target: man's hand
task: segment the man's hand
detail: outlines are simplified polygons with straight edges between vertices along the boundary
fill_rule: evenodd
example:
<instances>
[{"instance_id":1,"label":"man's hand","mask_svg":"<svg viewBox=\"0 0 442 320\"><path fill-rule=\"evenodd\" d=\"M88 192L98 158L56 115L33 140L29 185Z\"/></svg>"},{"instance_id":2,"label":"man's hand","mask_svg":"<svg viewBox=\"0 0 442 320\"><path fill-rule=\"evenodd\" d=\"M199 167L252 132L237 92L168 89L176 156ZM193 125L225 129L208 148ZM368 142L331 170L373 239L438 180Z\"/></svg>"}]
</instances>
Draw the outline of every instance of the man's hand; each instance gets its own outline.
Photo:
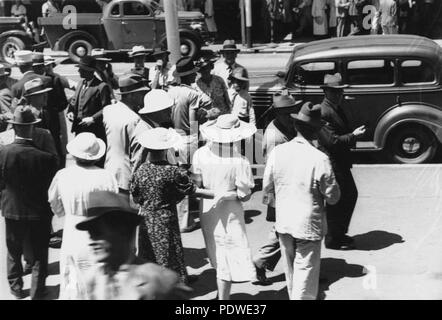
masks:
<instances>
[{"instance_id":1,"label":"man's hand","mask_svg":"<svg viewBox=\"0 0 442 320\"><path fill-rule=\"evenodd\" d=\"M67 118L70 122L73 122L74 120L74 116L73 112L70 112L66 114Z\"/></svg>"},{"instance_id":2,"label":"man's hand","mask_svg":"<svg viewBox=\"0 0 442 320\"><path fill-rule=\"evenodd\" d=\"M365 134L366 130L365 126L363 126L365 125L361 126L357 128L353 131L353 135L356 137L357 137L361 136Z\"/></svg>"},{"instance_id":3,"label":"man's hand","mask_svg":"<svg viewBox=\"0 0 442 320\"><path fill-rule=\"evenodd\" d=\"M93 117L85 117L87 118L83 118L81 122L78 124L81 125L89 126L94 123L94 121Z\"/></svg>"}]
</instances>

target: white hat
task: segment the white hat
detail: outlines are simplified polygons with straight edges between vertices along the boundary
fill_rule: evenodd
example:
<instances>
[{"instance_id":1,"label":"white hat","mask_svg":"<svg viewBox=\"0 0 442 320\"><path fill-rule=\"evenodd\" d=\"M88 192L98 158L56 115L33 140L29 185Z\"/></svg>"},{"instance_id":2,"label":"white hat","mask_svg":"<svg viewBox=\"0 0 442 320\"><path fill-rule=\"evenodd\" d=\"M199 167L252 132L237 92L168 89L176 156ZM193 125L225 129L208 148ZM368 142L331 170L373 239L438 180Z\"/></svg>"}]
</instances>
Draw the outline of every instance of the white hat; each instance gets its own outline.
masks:
<instances>
[{"instance_id":1,"label":"white hat","mask_svg":"<svg viewBox=\"0 0 442 320\"><path fill-rule=\"evenodd\" d=\"M48 55L44 55L44 64L45 66L53 64L57 64L55 58L52 57Z\"/></svg>"},{"instance_id":2,"label":"white hat","mask_svg":"<svg viewBox=\"0 0 442 320\"><path fill-rule=\"evenodd\" d=\"M128 52L129 57L139 56L141 55L145 56L152 52L152 50L148 49L141 45L135 45L130 52Z\"/></svg>"},{"instance_id":3,"label":"white hat","mask_svg":"<svg viewBox=\"0 0 442 320\"><path fill-rule=\"evenodd\" d=\"M229 143L239 141L245 139L249 137L256 133L257 129L254 125L242 121L236 116L232 114L225 114L219 116L216 120L205 122L200 128L201 133L203 137L211 141L219 143Z\"/></svg>"},{"instance_id":4,"label":"white hat","mask_svg":"<svg viewBox=\"0 0 442 320\"><path fill-rule=\"evenodd\" d=\"M171 107L174 105L174 101L169 95L166 91L159 89L153 89L145 95L144 100L144 107L137 113L142 114L147 114L152 113L166 109Z\"/></svg>"},{"instance_id":5,"label":"white hat","mask_svg":"<svg viewBox=\"0 0 442 320\"><path fill-rule=\"evenodd\" d=\"M44 84L42 79L40 78L35 78L24 83L24 91L23 96L27 97L45 93L50 91L53 89L51 88L46 88Z\"/></svg>"},{"instance_id":6,"label":"white hat","mask_svg":"<svg viewBox=\"0 0 442 320\"><path fill-rule=\"evenodd\" d=\"M67 144L66 148L69 153L73 156L80 159L89 161L93 161L98 160L103 157L106 151L106 145L104 141L98 138L92 133L84 132L77 135L71 142Z\"/></svg>"},{"instance_id":7,"label":"white hat","mask_svg":"<svg viewBox=\"0 0 442 320\"><path fill-rule=\"evenodd\" d=\"M34 62L33 61L33 55L32 51L26 50L18 50L20 51L16 51L14 55L16 64L19 65L21 65Z\"/></svg>"},{"instance_id":8,"label":"white hat","mask_svg":"<svg viewBox=\"0 0 442 320\"><path fill-rule=\"evenodd\" d=\"M96 60L100 61L104 61L109 62L113 60L105 57L105 53L104 49L100 49L96 48L94 50L93 48L90 55L96 59Z\"/></svg>"},{"instance_id":9,"label":"white hat","mask_svg":"<svg viewBox=\"0 0 442 320\"><path fill-rule=\"evenodd\" d=\"M175 148L179 147L182 143L182 137L173 129L169 128L169 129L160 127L152 129L146 131L141 135L139 139L139 143L144 147L148 149L155 150L166 150L175 147Z\"/></svg>"}]
</instances>

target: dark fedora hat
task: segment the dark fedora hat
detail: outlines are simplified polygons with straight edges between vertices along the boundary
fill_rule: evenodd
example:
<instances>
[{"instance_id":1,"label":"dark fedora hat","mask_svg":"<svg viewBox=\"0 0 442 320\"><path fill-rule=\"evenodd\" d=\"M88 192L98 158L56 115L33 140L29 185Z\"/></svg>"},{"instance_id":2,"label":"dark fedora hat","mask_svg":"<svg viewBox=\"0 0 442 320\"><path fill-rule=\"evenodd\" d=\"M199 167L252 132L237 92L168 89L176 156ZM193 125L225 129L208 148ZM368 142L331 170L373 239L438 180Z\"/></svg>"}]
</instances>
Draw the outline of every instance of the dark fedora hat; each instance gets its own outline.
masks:
<instances>
[{"instance_id":1,"label":"dark fedora hat","mask_svg":"<svg viewBox=\"0 0 442 320\"><path fill-rule=\"evenodd\" d=\"M185 76L187 75L196 73L199 69L200 68L196 67L191 57L182 57L177 61L176 65L176 69L173 73L173 76L178 77Z\"/></svg>"},{"instance_id":2,"label":"dark fedora hat","mask_svg":"<svg viewBox=\"0 0 442 320\"><path fill-rule=\"evenodd\" d=\"M93 228L99 220L110 218L114 221L118 221L118 223L129 225L135 227L142 221L142 217L136 213L138 212L130 206L129 197L109 191L94 191L89 196L89 206L87 210L87 218L75 226L79 230L89 230Z\"/></svg>"},{"instance_id":3,"label":"dark fedora hat","mask_svg":"<svg viewBox=\"0 0 442 320\"><path fill-rule=\"evenodd\" d=\"M32 55L32 66L36 66L43 65L45 64L44 55L42 52L33 52Z\"/></svg>"},{"instance_id":4,"label":"dark fedora hat","mask_svg":"<svg viewBox=\"0 0 442 320\"><path fill-rule=\"evenodd\" d=\"M321 113L321 105L318 104L314 105L310 102L305 102L307 103L304 103L300 110L297 114L291 114L291 117L296 121L298 121L309 125L313 127L318 129L322 127L326 122L322 120Z\"/></svg>"},{"instance_id":5,"label":"dark fedora hat","mask_svg":"<svg viewBox=\"0 0 442 320\"><path fill-rule=\"evenodd\" d=\"M151 55L152 56L156 57L154 56L166 55L170 55L170 51L168 51L158 47L156 47L156 49L155 47Z\"/></svg>"},{"instance_id":6,"label":"dark fedora hat","mask_svg":"<svg viewBox=\"0 0 442 320\"><path fill-rule=\"evenodd\" d=\"M42 119L37 119L30 106L25 106L19 105L15 110L14 115L12 120L8 120L7 122L15 125L33 125L40 122L41 120Z\"/></svg>"},{"instance_id":7,"label":"dark fedora hat","mask_svg":"<svg viewBox=\"0 0 442 320\"><path fill-rule=\"evenodd\" d=\"M80 60L78 64L76 65L75 66L81 69L89 71L96 71L96 60L94 57L90 56L83 56Z\"/></svg>"},{"instance_id":8,"label":"dark fedora hat","mask_svg":"<svg viewBox=\"0 0 442 320\"><path fill-rule=\"evenodd\" d=\"M217 56L213 54L211 55L207 55L201 56L197 62L196 61L196 66L200 68L200 69L205 68L209 66L213 66L214 63L218 60L218 56Z\"/></svg>"},{"instance_id":9,"label":"dark fedora hat","mask_svg":"<svg viewBox=\"0 0 442 320\"><path fill-rule=\"evenodd\" d=\"M225 40L223 44L222 50L221 48L219 51L220 53L229 52L240 52L240 49L238 49L234 40Z\"/></svg>"},{"instance_id":10,"label":"dark fedora hat","mask_svg":"<svg viewBox=\"0 0 442 320\"><path fill-rule=\"evenodd\" d=\"M234 79L242 81L249 82L249 78L247 76L247 70L241 67L236 67L229 76L230 81L231 80Z\"/></svg>"},{"instance_id":11,"label":"dark fedora hat","mask_svg":"<svg viewBox=\"0 0 442 320\"><path fill-rule=\"evenodd\" d=\"M135 92L142 91L149 92L151 89L145 85L145 79L139 75L137 74L131 73L129 74L125 74L121 76L118 80L119 90L116 91L117 94L123 95Z\"/></svg>"},{"instance_id":12,"label":"dark fedora hat","mask_svg":"<svg viewBox=\"0 0 442 320\"><path fill-rule=\"evenodd\" d=\"M303 100L296 100L294 96L291 95L287 92L279 92L274 94L273 99L273 106L274 108L279 110L286 109L292 109L296 107L301 107L300 106L301 103L302 105ZM299 108L298 109L297 111L299 111Z\"/></svg>"},{"instance_id":13,"label":"dark fedora hat","mask_svg":"<svg viewBox=\"0 0 442 320\"><path fill-rule=\"evenodd\" d=\"M327 73L324 77L324 84L320 87L324 89L326 88L335 89L342 89L347 87L349 86L342 83L343 82L342 75L339 73L335 73L334 75L328 74Z\"/></svg>"}]
</instances>

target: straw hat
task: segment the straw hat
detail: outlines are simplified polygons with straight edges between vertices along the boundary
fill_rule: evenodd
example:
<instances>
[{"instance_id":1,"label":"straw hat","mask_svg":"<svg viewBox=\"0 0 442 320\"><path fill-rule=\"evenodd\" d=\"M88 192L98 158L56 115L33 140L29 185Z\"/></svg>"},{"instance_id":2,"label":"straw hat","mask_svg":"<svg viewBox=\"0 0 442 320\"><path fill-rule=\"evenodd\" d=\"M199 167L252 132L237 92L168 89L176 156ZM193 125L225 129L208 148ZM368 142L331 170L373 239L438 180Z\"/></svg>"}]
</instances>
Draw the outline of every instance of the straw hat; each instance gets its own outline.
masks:
<instances>
[{"instance_id":1,"label":"straw hat","mask_svg":"<svg viewBox=\"0 0 442 320\"><path fill-rule=\"evenodd\" d=\"M144 107L137 112L140 114L147 114L156 112L170 108L174 105L174 101L169 95L166 91L159 89L153 89L146 94L144 98Z\"/></svg>"},{"instance_id":2,"label":"straw hat","mask_svg":"<svg viewBox=\"0 0 442 320\"><path fill-rule=\"evenodd\" d=\"M32 55L32 66L40 66L45 64L44 58L44 54L40 52L33 52Z\"/></svg>"},{"instance_id":3,"label":"straw hat","mask_svg":"<svg viewBox=\"0 0 442 320\"><path fill-rule=\"evenodd\" d=\"M32 51L26 50L19 50L14 53L14 56L16 64L20 66L21 65L32 63Z\"/></svg>"},{"instance_id":4,"label":"straw hat","mask_svg":"<svg viewBox=\"0 0 442 320\"><path fill-rule=\"evenodd\" d=\"M234 40L225 40L223 44L223 46L221 50L219 50L220 53L231 52L236 52L236 53L240 52L240 49L238 49Z\"/></svg>"},{"instance_id":5,"label":"straw hat","mask_svg":"<svg viewBox=\"0 0 442 320\"><path fill-rule=\"evenodd\" d=\"M148 149L153 150L165 150L176 147L180 146L182 143L182 137L173 129L169 128L169 129L160 127L151 129L144 132L140 137L139 141L142 146Z\"/></svg>"},{"instance_id":6,"label":"straw hat","mask_svg":"<svg viewBox=\"0 0 442 320\"><path fill-rule=\"evenodd\" d=\"M93 48L90 55L96 59L98 61L102 61L109 62L113 60L105 57L105 53L104 49L99 49L95 48L94 50Z\"/></svg>"},{"instance_id":7,"label":"straw hat","mask_svg":"<svg viewBox=\"0 0 442 320\"><path fill-rule=\"evenodd\" d=\"M116 91L116 94L123 95L135 92L142 91L146 92L150 90L150 88L146 86L145 85L145 79L139 75L137 74L126 74L121 76L118 80L119 90Z\"/></svg>"},{"instance_id":8,"label":"straw hat","mask_svg":"<svg viewBox=\"0 0 442 320\"><path fill-rule=\"evenodd\" d=\"M42 79L40 78L35 78L24 83L24 92L23 96L26 97L32 96L45 93L50 91L53 89L51 88L46 88L44 84Z\"/></svg>"},{"instance_id":9,"label":"straw hat","mask_svg":"<svg viewBox=\"0 0 442 320\"><path fill-rule=\"evenodd\" d=\"M318 129L322 127L326 122L322 120L321 111L321 105L319 104L314 105L310 102L306 102L301 108L300 112L295 114L291 114L291 117L296 121L302 122L311 126Z\"/></svg>"},{"instance_id":10,"label":"straw hat","mask_svg":"<svg viewBox=\"0 0 442 320\"><path fill-rule=\"evenodd\" d=\"M144 46L140 45L136 45L128 52L128 56L132 58L132 57L139 56L145 56L153 52L152 51L151 49L146 49Z\"/></svg>"},{"instance_id":11,"label":"straw hat","mask_svg":"<svg viewBox=\"0 0 442 320\"><path fill-rule=\"evenodd\" d=\"M92 133L84 132L77 135L71 142L67 144L66 148L69 153L73 156L80 159L90 161L94 161L98 160L103 157L106 151L106 145L103 140L98 138Z\"/></svg>"},{"instance_id":12,"label":"straw hat","mask_svg":"<svg viewBox=\"0 0 442 320\"><path fill-rule=\"evenodd\" d=\"M219 116L216 120L205 122L200 128L201 133L203 137L211 141L221 143L229 143L239 141L250 137L257 132L257 128L253 125L242 121L236 116L232 114L225 114Z\"/></svg>"},{"instance_id":13,"label":"straw hat","mask_svg":"<svg viewBox=\"0 0 442 320\"><path fill-rule=\"evenodd\" d=\"M35 115L30 106L23 106L19 105L21 106L17 106L14 112L14 115L12 120L7 120L7 122L16 125L32 125L40 122L42 120L36 118Z\"/></svg>"}]
</instances>

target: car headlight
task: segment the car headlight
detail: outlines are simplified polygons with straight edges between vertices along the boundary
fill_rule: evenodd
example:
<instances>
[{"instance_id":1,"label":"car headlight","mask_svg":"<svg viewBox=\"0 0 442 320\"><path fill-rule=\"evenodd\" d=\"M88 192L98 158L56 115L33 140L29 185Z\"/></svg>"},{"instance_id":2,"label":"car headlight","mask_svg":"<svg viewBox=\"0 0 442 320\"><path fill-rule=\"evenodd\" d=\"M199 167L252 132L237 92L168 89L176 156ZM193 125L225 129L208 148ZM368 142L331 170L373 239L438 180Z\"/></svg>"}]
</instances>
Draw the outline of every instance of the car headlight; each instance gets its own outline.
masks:
<instances>
[{"instance_id":1,"label":"car headlight","mask_svg":"<svg viewBox=\"0 0 442 320\"><path fill-rule=\"evenodd\" d=\"M190 26L193 30L202 30L203 26L202 23L198 22L192 22L191 21Z\"/></svg>"}]
</instances>

